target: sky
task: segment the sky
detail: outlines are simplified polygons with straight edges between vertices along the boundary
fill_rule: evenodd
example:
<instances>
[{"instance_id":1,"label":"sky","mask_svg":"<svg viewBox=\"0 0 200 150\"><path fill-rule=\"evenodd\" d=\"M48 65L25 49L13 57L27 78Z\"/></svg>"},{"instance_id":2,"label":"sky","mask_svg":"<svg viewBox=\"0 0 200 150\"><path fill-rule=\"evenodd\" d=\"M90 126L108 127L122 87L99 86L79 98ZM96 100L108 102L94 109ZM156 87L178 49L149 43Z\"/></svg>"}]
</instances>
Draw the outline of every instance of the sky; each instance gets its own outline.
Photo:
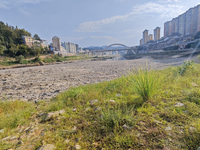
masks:
<instances>
[{"instance_id":1,"label":"sky","mask_svg":"<svg viewBox=\"0 0 200 150\"><path fill-rule=\"evenodd\" d=\"M134 46L139 45L139 41L142 37L142 33L145 29L149 30L149 34L153 34L153 30L157 27L161 27L161 36L163 36L164 22L168 21L186 11L190 8L200 4L199 0L153 0L149 1L145 0L0 0L0 20L13 26L18 26L18 28L23 28L30 32L32 36L37 33L41 39L45 39L51 44L53 36L58 36L61 40L61 42L70 42L78 44L81 47L110 45L116 43L124 44L128 46Z\"/></svg>"}]
</instances>

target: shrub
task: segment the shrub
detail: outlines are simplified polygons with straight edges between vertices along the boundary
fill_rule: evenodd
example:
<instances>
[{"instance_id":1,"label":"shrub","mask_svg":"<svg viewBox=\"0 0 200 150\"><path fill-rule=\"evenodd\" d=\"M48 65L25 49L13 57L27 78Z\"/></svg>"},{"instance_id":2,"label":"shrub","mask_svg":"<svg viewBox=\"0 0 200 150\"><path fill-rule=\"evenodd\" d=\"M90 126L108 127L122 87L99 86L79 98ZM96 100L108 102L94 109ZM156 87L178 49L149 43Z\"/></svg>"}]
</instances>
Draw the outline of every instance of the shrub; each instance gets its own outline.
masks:
<instances>
[{"instance_id":1,"label":"shrub","mask_svg":"<svg viewBox=\"0 0 200 150\"><path fill-rule=\"evenodd\" d=\"M54 60L48 57L44 59L43 62L48 63L54 62Z\"/></svg>"},{"instance_id":2,"label":"shrub","mask_svg":"<svg viewBox=\"0 0 200 150\"><path fill-rule=\"evenodd\" d=\"M187 62L183 62L185 63L181 66L178 66L176 74L183 76L188 69L190 69L194 68L194 61L189 61Z\"/></svg>"},{"instance_id":3,"label":"shrub","mask_svg":"<svg viewBox=\"0 0 200 150\"><path fill-rule=\"evenodd\" d=\"M137 73L130 73L130 74L127 78L133 91L142 97L143 101L145 101L149 100L152 96L159 92L159 90L163 83L164 75L162 75L157 72L156 72L153 70L148 71L147 66L146 69L142 70L143 69L139 69L135 72Z\"/></svg>"},{"instance_id":4,"label":"shrub","mask_svg":"<svg viewBox=\"0 0 200 150\"><path fill-rule=\"evenodd\" d=\"M24 56L20 55L21 56L16 57L16 59L18 62L18 63L22 64L24 59Z\"/></svg>"},{"instance_id":5,"label":"shrub","mask_svg":"<svg viewBox=\"0 0 200 150\"><path fill-rule=\"evenodd\" d=\"M41 62L41 60L38 55L37 57L35 57L34 61L37 62Z\"/></svg>"},{"instance_id":6,"label":"shrub","mask_svg":"<svg viewBox=\"0 0 200 150\"><path fill-rule=\"evenodd\" d=\"M23 64L27 64L30 63L26 60L23 60L22 63Z\"/></svg>"}]
</instances>

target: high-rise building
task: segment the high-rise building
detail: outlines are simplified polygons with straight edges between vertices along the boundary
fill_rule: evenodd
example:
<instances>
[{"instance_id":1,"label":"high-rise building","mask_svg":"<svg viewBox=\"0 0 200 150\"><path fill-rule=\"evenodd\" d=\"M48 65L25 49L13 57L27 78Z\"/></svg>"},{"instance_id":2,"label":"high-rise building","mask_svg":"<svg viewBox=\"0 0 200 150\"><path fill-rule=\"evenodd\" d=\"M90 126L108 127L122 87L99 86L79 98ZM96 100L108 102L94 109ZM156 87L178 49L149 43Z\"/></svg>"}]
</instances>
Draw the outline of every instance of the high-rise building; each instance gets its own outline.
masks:
<instances>
[{"instance_id":1,"label":"high-rise building","mask_svg":"<svg viewBox=\"0 0 200 150\"><path fill-rule=\"evenodd\" d=\"M169 35L169 22L170 21L164 23L164 37L170 36Z\"/></svg>"},{"instance_id":2,"label":"high-rise building","mask_svg":"<svg viewBox=\"0 0 200 150\"><path fill-rule=\"evenodd\" d=\"M197 15L198 13L197 18L198 18L197 21L198 19L197 24L197 32L200 31L200 5L198 5L197 8Z\"/></svg>"},{"instance_id":3,"label":"high-rise building","mask_svg":"<svg viewBox=\"0 0 200 150\"><path fill-rule=\"evenodd\" d=\"M200 32L200 5L194 6L196 7L191 8L187 11L176 18L172 19L172 21L165 22L164 27L164 37L170 36L173 33L178 33L184 36L187 35L195 35L199 30Z\"/></svg>"},{"instance_id":4,"label":"high-rise building","mask_svg":"<svg viewBox=\"0 0 200 150\"><path fill-rule=\"evenodd\" d=\"M183 14L178 17L179 21L179 33L184 36L185 34L185 28L186 24L185 26L186 20L186 14L185 13Z\"/></svg>"},{"instance_id":5,"label":"high-rise building","mask_svg":"<svg viewBox=\"0 0 200 150\"><path fill-rule=\"evenodd\" d=\"M56 36L55 36L52 38L53 46L57 49L55 50L62 51L61 46L60 38L59 38Z\"/></svg>"},{"instance_id":6,"label":"high-rise building","mask_svg":"<svg viewBox=\"0 0 200 150\"><path fill-rule=\"evenodd\" d=\"M140 45L143 45L143 39L140 40Z\"/></svg>"},{"instance_id":7,"label":"high-rise building","mask_svg":"<svg viewBox=\"0 0 200 150\"><path fill-rule=\"evenodd\" d=\"M66 49L68 53L76 53L77 49L76 48L76 44L68 42L66 44Z\"/></svg>"},{"instance_id":8,"label":"high-rise building","mask_svg":"<svg viewBox=\"0 0 200 150\"><path fill-rule=\"evenodd\" d=\"M160 39L160 27L156 27L158 28L154 29L154 40L156 41Z\"/></svg>"},{"instance_id":9,"label":"high-rise building","mask_svg":"<svg viewBox=\"0 0 200 150\"><path fill-rule=\"evenodd\" d=\"M144 30L143 35L143 44L146 44L148 41L148 30L146 30L148 29Z\"/></svg>"},{"instance_id":10,"label":"high-rise building","mask_svg":"<svg viewBox=\"0 0 200 150\"><path fill-rule=\"evenodd\" d=\"M152 41L153 39L153 35L151 34L149 34L148 39L148 41Z\"/></svg>"}]
</instances>

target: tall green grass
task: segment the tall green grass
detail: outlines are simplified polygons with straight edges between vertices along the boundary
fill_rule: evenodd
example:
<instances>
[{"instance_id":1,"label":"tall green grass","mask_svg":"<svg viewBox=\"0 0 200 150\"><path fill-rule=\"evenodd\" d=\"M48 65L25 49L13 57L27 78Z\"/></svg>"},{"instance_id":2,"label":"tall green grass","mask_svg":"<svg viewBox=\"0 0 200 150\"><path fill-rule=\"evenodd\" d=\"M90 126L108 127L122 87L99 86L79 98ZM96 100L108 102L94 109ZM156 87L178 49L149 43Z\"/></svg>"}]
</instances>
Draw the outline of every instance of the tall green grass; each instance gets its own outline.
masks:
<instances>
[{"instance_id":1,"label":"tall green grass","mask_svg":"<svg viewBox=\"0 0 200 150\"><path fill-rule=\"evenodd\" d=\"M15 128L20 125L22 125L29 122L31 121L29 120L33 113L36 111L33 105L25 102L19 101L15 100L17 101L0 102L0 129L6 128L10 129Z\"/></svg>"},{"instance_id":2,"label":"tall green grass","mask_svg":"<svg viewBox=\"0 0 200 150\"><path fill-rule=\"evenodd\" d=\"M130 73L127 79L129 81L130 87L131 88L133 92L137 93L143 100L143 101L147 101L160 91L160 87L162 87L164 82L165 76L157 71L157 72L154 70L148 70L147 67L145 69L139 68L141 69L135 70L135 72Z\"/></svg>"}]
</instances>

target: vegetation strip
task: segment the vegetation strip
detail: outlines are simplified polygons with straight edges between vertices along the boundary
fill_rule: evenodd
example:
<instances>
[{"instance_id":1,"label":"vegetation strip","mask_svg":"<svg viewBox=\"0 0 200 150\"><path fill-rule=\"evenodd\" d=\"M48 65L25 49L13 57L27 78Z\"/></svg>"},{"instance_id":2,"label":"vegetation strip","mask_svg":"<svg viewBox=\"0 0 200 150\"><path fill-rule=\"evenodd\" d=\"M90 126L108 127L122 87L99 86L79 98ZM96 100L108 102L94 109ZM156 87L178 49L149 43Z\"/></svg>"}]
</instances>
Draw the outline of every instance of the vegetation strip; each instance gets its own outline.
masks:
<instances>
[{"instance_id":1,"label":"vegetation strip","mask_svg":"<svg viewBox=\"0 0 200 150\"><path fill-rule=\"evenodd\" d=\"M128 76L117 79L112 81L73 88L58 95L50 101L37 101L33 104L20 101L8 101L0 102L0 149L36 149L40 147L50 147L58 149L69 149L73 148L78 149L162 149L192 149L196 150L200 145L200 108L200 93L199 88L200 82L199 78L200 74L200 65L189 62L177 67L172 67L162 70L157 71L151 70L137 70Z\"/></svg>"}]
</instances>

